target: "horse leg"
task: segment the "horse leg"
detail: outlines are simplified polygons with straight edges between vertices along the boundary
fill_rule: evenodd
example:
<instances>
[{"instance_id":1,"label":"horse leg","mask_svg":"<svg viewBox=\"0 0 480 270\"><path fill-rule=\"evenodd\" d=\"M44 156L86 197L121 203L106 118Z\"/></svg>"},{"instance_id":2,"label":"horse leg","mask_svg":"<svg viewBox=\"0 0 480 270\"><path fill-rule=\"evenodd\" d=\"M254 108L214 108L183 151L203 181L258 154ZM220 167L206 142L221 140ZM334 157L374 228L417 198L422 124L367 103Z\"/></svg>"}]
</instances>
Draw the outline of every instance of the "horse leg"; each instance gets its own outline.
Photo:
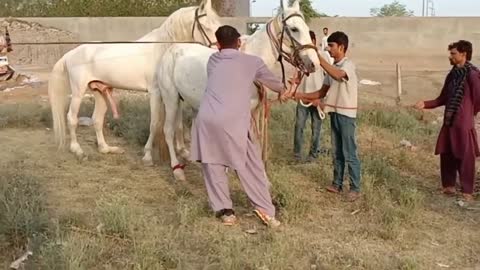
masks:
<instances>
[{"instance_id":1,"label":"horse leg","mask_svg":"<svg viewBox=\"0 0 480 270\"><path fill-rule=\"evenodd\" d=\"M186 147L184 137L184 130L183 115L183 111L181 107L181 104L179 104L179 108L177 108L176 123L176 132L175 130L176 136L175 135L176 141L176 145L177 151L181 157L187 160L188 160L190 156L190 152L189 151Z\"/></svg>"},{"instance_id":2,"label":"horse leg","mask_svg":"<svg viewBox=\"0 0 480 270\"><path fill-rule=\"evenodd\" d=\"M124 153L124 150L119 147L110 146L106 143L103 132L104 122L105 115L108 109L106 101L104 97L101 93L97 91L93 91L95 98L95 105L93 114L93 118L96 135L97 139L98 149L99 152L105 154L110 153L114 153L119 154Z\"/></svg>"},{"instance_id":3,"label":"horse leg","mask_svg":"<svg viewBox=\"0 0 480 270\"><path fill-rule=\"evenodd\" d=\"M150 131L149 136L144 148L144 156L142 159L145 166L153 166L153 161L152 154L153 144L155 137L158 125L160 121L161 107L161 96L159 91L153 91L149 94L150 100L150 109L151 113L150 120Z\"/></svg>"},{"instance_id":4,"label":"horse leg","mask_svg":"<svg viewBox=\"0 0 480 270\"><path fill-rule=\"evenodd\" d=\"M175 149L174 144L175 131L176 125L175 121L177 116L177 112L179 105L180 101L178 97L176 98L171 98L171 101L164 98L165 102L165 116L164 129L165 139L168 146L169 153L170 155L171 165L175 179L178 180L184 181L186 180L184 172L184 165L179 163L177 158Z\"/></svg>"},{"instance_id":5,"label":"horse leg","mask_svg":"<svg viewBox=\"0 0 480 270\"><path fill-rule=\"evenodd\" d=\"M80 159L85 159L84 153L78 142L76 133L76 129L78 125L78 115L83 95L85 93L86 89L82 91L72 91L72 96L70 105L69 110L67 114L67 118L70 135L70 151L76 155ZM72 89L73 90L79 90L77 89Z\"/></svg>"}]
</instances>

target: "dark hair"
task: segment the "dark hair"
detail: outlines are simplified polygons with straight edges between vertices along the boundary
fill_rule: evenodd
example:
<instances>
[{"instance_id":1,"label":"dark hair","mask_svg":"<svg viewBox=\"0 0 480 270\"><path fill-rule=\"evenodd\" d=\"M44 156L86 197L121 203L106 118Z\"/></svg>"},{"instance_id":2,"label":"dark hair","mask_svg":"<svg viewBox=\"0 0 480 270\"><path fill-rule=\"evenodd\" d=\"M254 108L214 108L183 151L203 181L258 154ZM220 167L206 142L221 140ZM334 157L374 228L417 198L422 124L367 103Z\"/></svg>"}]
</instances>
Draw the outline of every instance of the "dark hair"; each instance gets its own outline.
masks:
<instances>
[{"instance_id":1,"label":"dark hair","mask_svg":"<svg viewBox=\"0 0 480 270\"><path fill-rule=\"evenodd\" d=\"M310 30L309 33L312 40L312 41L315 40L316 40L316 35L314 31Z\"/></svg>"},{"instance_id":2,"label":"dark hair","mask_svg":"<svg viewBox=\"0 0 480 270\"><path fill-rule=\"evenodd\" d=\"M349 41L348 37L344 32L338 31L333 33L328 37L327 42L337 43L339 46L342 45L344 46L344 51L347 52Z\"/></svg>"},{"instance_id":3,"label":"dark hair","mask_svg":"<svg viewBox=\"0 0 480 270\"><path fill-rule=\"evenodd\" d=\"M449 50L456 49L461 53L466 53L466 55L467 61L471 61L472 57L473 47L471 42L464 40L459 40L459 41L449 44L448 49Z\"/></svg>"},{"instance_id":4,"label":"dark hair","mask_svg":"<svg viewBox=\"0 0 480 270\"><path fill-rule=\"evenodd\" d=\"M237 30L233 27L229 25L224 25L220 27L219 27L215 33L216 38L219 44L223 47L234 47L239 37L241 36Z\"/></svg>"},{"instance_id":5,"label":"dark hair","mask_svg":"<svg viewBox=\"0 0 480 270\"><path fill-rule=\"evenodd\" d=\"M326 27L324 27L323 30L330 30Z\"/></svg>"}]
</instances>

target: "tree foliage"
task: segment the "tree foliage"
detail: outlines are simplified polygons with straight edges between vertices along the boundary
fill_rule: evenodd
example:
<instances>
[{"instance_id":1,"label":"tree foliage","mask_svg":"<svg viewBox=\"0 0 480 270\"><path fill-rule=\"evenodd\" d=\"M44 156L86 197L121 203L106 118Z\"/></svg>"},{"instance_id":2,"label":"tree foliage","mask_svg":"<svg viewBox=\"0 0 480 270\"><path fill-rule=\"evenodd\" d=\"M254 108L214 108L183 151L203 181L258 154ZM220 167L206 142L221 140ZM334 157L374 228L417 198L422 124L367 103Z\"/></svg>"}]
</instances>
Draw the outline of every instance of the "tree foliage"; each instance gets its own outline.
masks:
<instances>
[{"instance_id":1,"label":"tree foliage","mask_svg":"<svg viewBox=\"0 0 480 270\"><path fill-rule=\"evenodd\" d=\"M168 16L174 11L182 7L196 5L200 0L2 0L0 3L0 17L63 17L104 16L108 17L112 16Z\"/></svg>"},{"instance_id":2,"label":"tree foliage","mask_svg":"<svg viewBox=\"0 0 480 270\"><path fill-rule=\"evenodd\" d=\"M373 16L384 17L395 16L402 17L409 16L413 16L414 14L412 10L408 10L406 6L407 5L402 4L398 1L395 1L389 4L386 4L380 8L374 8L370 9L370 14Z\"/></svg>"},{"instance_id":3,"label":"tree foliage","mask_svg":"<svg viewBox=\"0 0 480 270\"><path fill-rule=\"evenodd\" d=\"M212 4L214 9L216 10L219 15L220 16L225 17L229 17L234 16L235 12L235 1L237 0L212 0Z\"/></svg>"}]
</instances>

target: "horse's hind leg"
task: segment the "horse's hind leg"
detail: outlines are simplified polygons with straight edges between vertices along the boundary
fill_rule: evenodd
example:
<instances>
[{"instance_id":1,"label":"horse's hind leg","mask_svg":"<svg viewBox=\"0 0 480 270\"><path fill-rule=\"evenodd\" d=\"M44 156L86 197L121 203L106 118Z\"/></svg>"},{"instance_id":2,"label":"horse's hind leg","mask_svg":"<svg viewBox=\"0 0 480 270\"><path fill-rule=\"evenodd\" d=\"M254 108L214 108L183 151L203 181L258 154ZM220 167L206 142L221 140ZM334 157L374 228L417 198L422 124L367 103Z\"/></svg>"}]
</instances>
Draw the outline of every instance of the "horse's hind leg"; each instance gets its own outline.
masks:
<instances>
[{"instance_id":1,"label":"horse's hind leg","mask_svg":"<svg viewBox=\"0 0 480 270\"><path fill-rule=\"evenodd\" d=\"M186 147L184 137L184 129L183 116L182 103L180 102L177 110L176 121L176 128L175 133L176 145L177 151L181 157L188 160L190 156L190 152L189 151Z\"/></svg>"},{"instance_id":2,"label":"horse's hind leg","mask_svg":"<svg viewBox=\"0 0 480 270\"><path fill-rule=\"evenodd\" d=\"M101 153L115 153L120 154L125 152L120 147L110 146L106 143L103 132L105 115L108 109L106 101L104 97L99 91L93 91L95 98L95 106L93 114L93 118L96 135L97 138L98 150Z\"/></svg>"},{"instance_id":3,"label":"horse's hind leg","mask_svg":"<svg viewBox=\"0 0 480 270\"><path fill-rule=\"evenodd\" d=\"M84 159L84 153L78 142L76 133L76 129L78 125L78 115L83 95L86 89L82 91L77 91L80 89L72 89L72 96L70 105L69 110L67 114L67 118L70 135L70 151L76 155L80 159Z\"/></svg>"},{"instance_id":4,"label":"horse's hind leg","mask_svg":"<svg viewBox=\"0 0 480 270\"><path fill-rule=\"evenodd\" d=\"M179 102L178 96L177 98L169 97L169 99L164 98L165 102L165 118L164 129L165 139L168 146L171 162L171 168L172 166L174 176L176 180L185 180L184 165L180 164L177 158L175 149L174 145L174 141L176 125L175 121L177 117L177 113Z\"/></svg>"}]
</instances>

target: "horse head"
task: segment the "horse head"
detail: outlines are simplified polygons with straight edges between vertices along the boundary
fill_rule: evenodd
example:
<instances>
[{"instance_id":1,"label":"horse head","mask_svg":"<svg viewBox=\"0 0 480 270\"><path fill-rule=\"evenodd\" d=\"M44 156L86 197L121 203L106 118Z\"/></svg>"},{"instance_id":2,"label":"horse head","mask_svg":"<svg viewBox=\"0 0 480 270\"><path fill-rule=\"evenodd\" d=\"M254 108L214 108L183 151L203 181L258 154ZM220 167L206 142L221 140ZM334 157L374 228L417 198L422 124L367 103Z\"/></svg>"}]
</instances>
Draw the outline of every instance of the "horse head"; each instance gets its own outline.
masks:
<instances>
[{"instance_id":1,"label":"horse head","mask_svg":"<svg viewBox=\"0 0 480 270\"><path fill-rule=\"evenodd\" d=\"M315 67L320 66L316 47L312 42L310 35L310 30L300 9L300 5L299 0L294 1L290 7L286 0L282 0L282 7L279 13L269 24L268 28L271 39L274 43L279 53L294 66L306 73L310 73L315 72Z\"/></svg>"}]
</instances>

